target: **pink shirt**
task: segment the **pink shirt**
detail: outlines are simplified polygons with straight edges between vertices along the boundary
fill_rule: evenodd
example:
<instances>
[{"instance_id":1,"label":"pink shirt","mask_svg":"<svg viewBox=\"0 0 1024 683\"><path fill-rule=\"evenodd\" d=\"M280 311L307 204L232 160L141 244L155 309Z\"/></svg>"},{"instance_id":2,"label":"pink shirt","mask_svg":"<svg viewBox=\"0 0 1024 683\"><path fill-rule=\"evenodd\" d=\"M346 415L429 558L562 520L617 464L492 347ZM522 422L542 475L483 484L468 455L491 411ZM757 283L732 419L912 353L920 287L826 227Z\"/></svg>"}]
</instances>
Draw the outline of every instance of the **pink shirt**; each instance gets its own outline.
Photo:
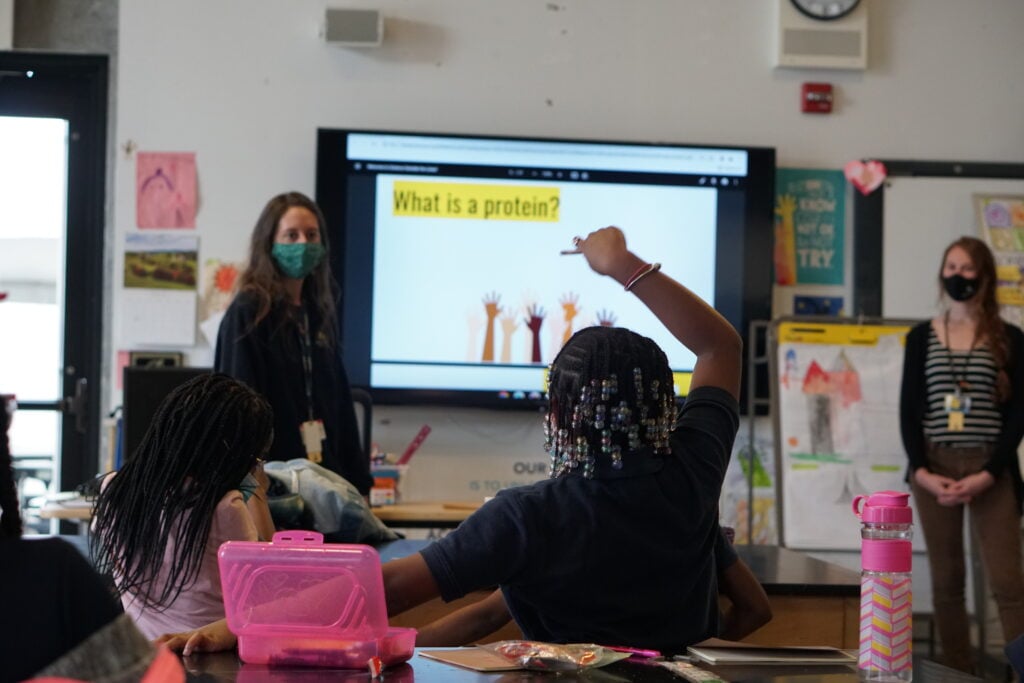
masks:
<instances>
[{"instance_id":1,"label":"pink shirt","mask_svg":"<svg viewBox=\"0 0 1024 683\"><path fill-rule=\"evenodd\" d=\"M225 617L217 558L217 552L221 544L228 540L247 541L258 541L257 530L239 491L233 490L224 495L216 508L209 537L195 582L184 589L178 597L165 611L144 608L143 603L134 599L131 594L124 594L121 599L126 613L132 617L141 631L147 638L152 639L164 634L193 630ZM168 542L165 565L173 561L175 546L172 537ZM161 585L167 579L162 571L156 578L156 584Z\"/></svg>"}]
</instances>

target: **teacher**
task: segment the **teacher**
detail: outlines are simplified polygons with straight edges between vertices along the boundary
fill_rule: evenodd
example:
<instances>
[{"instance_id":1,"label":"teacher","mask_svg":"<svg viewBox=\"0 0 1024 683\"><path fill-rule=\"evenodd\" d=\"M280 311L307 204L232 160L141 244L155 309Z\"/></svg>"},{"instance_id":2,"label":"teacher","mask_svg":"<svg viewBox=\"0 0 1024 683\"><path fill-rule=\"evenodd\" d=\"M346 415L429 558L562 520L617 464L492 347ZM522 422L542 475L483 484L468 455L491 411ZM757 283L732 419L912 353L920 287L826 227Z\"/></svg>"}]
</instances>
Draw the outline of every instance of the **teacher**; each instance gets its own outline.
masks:
<instances>
[{"instance_id":1,"label":"teacher","mask_svg":"<svg viewBox=\"0 0 1024 683\"><path fill-rule=\"evenodd\" d=\"M220 324L215 354L215 369L247 383L266 397L274 412L274 438L267 460L307 458L341 475L366 496L372 484L367 456L361 447L350 387L339 353L336 304L338 288L329 269L324 215L316 204L302 193L290 192L274 196L263 209L252 232L248 262L240 276L235 297Z\"/></svg>"},{"instance_id":2,"label":"teacher","mask_svg":"<svg viewBox=\"0 0 1024 683\"><path fill-rule=\"evenodd\" d=\"M1021 564L1020 500L1021 478L1016 451L1024 432L1024 335L1019 328L1000 319L995 292L997 281L993 256L984 242L972 237L962 237L946 248L939 270L940 295L946 308L939 316L913 327L906 339L900 407L902 435L909 461L909 477L927 548L932 584L934 613L946 665L969 672L974 668L965 603L965 558L963 532L964 511L969 508L971 524L988 581L995 597L1006 643L1024 632L1024 581Z\"/></svg>"}]
</instances>

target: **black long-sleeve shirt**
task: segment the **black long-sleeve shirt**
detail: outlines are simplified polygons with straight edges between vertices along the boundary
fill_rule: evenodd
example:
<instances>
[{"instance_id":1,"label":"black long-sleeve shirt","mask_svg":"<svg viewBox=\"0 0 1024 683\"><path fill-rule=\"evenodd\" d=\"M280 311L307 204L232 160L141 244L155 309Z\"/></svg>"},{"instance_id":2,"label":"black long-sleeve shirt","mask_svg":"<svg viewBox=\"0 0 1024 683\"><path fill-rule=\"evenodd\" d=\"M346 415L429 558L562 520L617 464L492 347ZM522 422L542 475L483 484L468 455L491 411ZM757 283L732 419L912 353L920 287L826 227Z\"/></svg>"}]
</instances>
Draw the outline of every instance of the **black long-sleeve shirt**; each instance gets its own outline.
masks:
<instances>
[{"instance_id":1,"label":"black long-sleeve shirt","mask_svg":"<svg viewBox=\"0 0 1024 683\"><path fill-rule=\"evenodd\" d=\"M300 310L285 303L277 303L265 318L253 328L257 307L256 297L241 292L229 307L220 325L215 355L215 369L245 382L265 396L272 406L274 414L274 441L267 457L272 461L307 457L298 426L309 418L309 413L298 321L302 315ZM321 329L321 322L314 306L306 302L304 307L308 316L312 340L312 364L313 418L322 420L326 432L321 465L341 475L365 495L372 486L368 460L361 446L349 383L339 354Z\"/></svg>"}]
</instances>

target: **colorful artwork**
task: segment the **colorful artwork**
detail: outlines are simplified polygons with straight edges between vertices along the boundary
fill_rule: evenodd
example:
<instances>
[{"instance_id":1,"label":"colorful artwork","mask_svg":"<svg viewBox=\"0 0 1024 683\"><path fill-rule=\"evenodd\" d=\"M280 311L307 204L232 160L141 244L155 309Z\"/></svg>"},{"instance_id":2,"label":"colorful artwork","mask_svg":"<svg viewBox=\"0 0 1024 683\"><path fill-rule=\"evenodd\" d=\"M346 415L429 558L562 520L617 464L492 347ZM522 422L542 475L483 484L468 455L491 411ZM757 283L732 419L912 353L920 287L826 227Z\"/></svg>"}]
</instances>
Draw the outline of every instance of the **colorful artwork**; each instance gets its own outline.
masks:
<instances>
[{"instance_id":1,"label":"colorful artwork","mask_svg":"<svg viewBox=\"0 0 1024 683\"><path fill-rule=\"evenodd\" d=\"M841 171L778 168L776 174L776 212L774 258L777 285L812 284L842 285L844 281L844 238L846 181Z\"/></svg>"},{"instance_id":2,"label":"colorful artwork","mask_svg":"<svg viewBox=\"0 0 1024 683\"><path fill-rule=\"evenodd\" d=\"M974 200L980 232L991 248L997 265L997 284L996 297L1002 308L1002 315L1008 321L1018 325L1024 324L1024 195L990 195L974 194Z\"/></svg>"},{"instance_id":3,"label":"colorful artwork","mask_svg":"<svg viewBox=\"0 0 1024 683\"><path fill-rule=\"evenodd\" d=\"M197 190L195 153L153 153L139 152L136 157L136 184L137 228L195 228L195 221Z\"/></svg>"},{"instance_id":4,"label":"colorful artwork","mask_svg":"<svg viewBox=\"0 0 1024 683\"><path fill-rule=\"evenodd\" d=\"M197 279L196 275L198 242L197 238L173 235L155 235L127 234L124 264L124 287L129 288L196 290Z\"/></svg>"},{"instance_id":5,"label":"colorful artwork","mask_svg":"<svg viewBox=\"0 0 1024 683\"><path fill-rule=\"evenodd\" d=\"M905 455L900 435L898 406L903 357L902 339L910 326L843 323L810 324L793 322L778 323L776 358L777 376L773 385L778 420L777 445L780 463L783 542L789 547L825 549L856 549L859 545L858 526L849 523L850 505L855 495L882 490L904 490Z\"/></svg>"},{"instance_id":6,"label":"colorful artwork","mask_svg":"<svg viewBox=\"0 0 1024 683\"><path fill-rule=\"evenodd\" d=\"M205 320L215 315L226 311L233 297L235 284L241 268L240 264L213 259L206 259L203 265L202 274L202 292L200 300L200 320Z\"/></svg>"},{"instance_id":7,"label":"colorful artwork","mask_svg":"<svg viewBox=\"0 0 1024 683\"><path fill-rule=\"evenodd\" d=\"M735 543L766 544L778 543L776 493L774 478L775 464L771 419L767 417L756 417L753 444L750 439L748 423L741 424L723 484L721 499L721 524L735 529Z\"/></svg>"}]
</instances>

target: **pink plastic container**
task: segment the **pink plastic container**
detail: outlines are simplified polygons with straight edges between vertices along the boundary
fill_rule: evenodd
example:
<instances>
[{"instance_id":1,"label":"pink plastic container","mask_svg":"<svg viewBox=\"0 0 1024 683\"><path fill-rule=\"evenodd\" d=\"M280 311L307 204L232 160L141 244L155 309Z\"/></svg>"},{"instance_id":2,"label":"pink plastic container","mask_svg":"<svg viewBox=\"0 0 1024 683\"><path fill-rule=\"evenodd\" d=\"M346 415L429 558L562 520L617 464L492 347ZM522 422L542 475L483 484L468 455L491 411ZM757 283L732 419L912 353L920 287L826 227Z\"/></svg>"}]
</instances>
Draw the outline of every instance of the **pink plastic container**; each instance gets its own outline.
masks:
<instances>
[{"instance_id":1,"label":"pink plastic container","mask_svg":"<svg viewBox=\"0 0 1024 683\"><path fill-rule=\"evenodd\" d=\"M239 657L246 663L276 665L324 666L363 669L372 657L379 657L385 666L409 660L413 653L416 629L388 627L380 560L377 552L369 546L349 544L324 544L322 534L308 531L276 532L271 543L229 541L220 546L218 557L228 627L238 636Z\"/></svg>"}]
</instances>

